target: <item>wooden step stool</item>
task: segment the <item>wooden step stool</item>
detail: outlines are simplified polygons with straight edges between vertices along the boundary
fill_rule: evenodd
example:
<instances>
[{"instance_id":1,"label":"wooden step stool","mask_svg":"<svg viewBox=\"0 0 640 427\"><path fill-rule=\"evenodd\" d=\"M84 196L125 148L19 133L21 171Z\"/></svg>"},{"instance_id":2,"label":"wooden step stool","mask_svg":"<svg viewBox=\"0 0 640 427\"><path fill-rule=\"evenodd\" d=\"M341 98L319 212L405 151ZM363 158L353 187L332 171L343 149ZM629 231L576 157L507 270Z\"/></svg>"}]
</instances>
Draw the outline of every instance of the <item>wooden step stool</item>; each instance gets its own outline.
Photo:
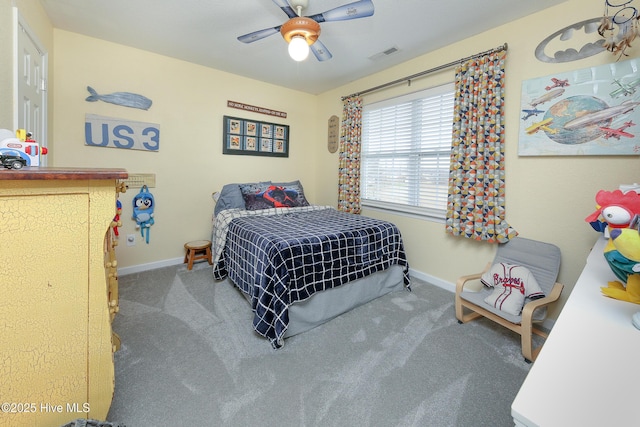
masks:
<instances>
[{"instance_id":1,"label":"wooden step stool","mask_svg":"<svg viewBox=\"0 0 640 427\"><path fill-rule=\"evenodd\" d=\"M192 269L194 261L199 260L206 259L210 265L212 264L211 241L207 240L199 240L195 241L186 242L184 246L187 252L185 253L184 263L188 263L188 271Z\"/></svg>"}]
</instances>

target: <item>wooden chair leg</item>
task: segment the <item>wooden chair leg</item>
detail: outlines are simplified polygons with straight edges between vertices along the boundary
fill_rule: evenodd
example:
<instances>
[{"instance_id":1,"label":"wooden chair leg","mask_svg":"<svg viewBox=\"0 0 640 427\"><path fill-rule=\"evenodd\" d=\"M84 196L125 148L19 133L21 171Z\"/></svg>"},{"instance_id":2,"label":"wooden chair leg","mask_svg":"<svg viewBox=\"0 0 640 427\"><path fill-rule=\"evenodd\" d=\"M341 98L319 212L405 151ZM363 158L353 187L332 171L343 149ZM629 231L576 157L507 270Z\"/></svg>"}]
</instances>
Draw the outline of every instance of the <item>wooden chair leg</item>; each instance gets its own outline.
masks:
<instances>
[{"instance_id":1,"label":"wooden chair leg","mask_svg":"<svg viewBox=\"0 0 640 427\"><path fill-rule=\"evenodd\" d=\"M527 326L523 324L522 329L521 338L522 348L522 352L526 362L529 363L535 361L544 344L544 342L540 345L534 348L532 339L534 334L539 336L546 340L548 333L539 329L532 325Z\"/></svg>"},{"instance_id":2,"label":"wooden chair leg","mask_svg":"<svg viewBox=\"0 0 640 427\"><path fill-rule=\"evenodd\" d=\"M456 317L459 323L465 323L478 318L482 315L473 311L469 311L466 315L462 299L457 294L455 297L455 307Z\"/></svg>"},{"instance_id":3,"label":"wooden chair leg","mask_svg":"<svg viewBox=\"0 0 640 427\"><path fill-rule=\"evenodd\" d=\"M527 334L525 333L524 326L521 336L522 353L526 361L529 363L535 360L533 353L532 337L531 333Z\"/></svg>"}]
</instances>

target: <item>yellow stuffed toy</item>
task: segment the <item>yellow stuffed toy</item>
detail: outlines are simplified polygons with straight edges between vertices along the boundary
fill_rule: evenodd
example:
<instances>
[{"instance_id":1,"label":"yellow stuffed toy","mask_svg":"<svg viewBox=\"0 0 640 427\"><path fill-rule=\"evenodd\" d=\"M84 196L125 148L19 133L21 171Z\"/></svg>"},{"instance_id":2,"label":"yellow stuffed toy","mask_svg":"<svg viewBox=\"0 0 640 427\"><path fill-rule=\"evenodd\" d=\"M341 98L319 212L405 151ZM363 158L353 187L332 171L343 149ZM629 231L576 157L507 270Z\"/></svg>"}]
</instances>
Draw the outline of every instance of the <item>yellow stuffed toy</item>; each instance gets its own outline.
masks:
<instances>
[{"instance_id":1,"label":"yellow stuffed toy","mask_svg":"<svg viewBox=\"0 0 640 427\"><path fill-rule=\"evenodd\" d=\"M615 229L611 230L611 237L604 250L604 255L611 268L619 279L627 284L625 285L619 281L608 282L608 287L602 287L601 289L604 295L617 299L634 303L640 304L640 234L638 230L631 228Z\"/></svg>"},{"instance_id":2,"label":"yellow stuffed toy","mask_svg":"<svg viewBox=\"0 0 640 427\"><path fill-rule=\"evenodd\" d=\"M624 256L630 260L640 263L640 230L633 228L614 229L610 233L610 237L616 249Z\"/></svg>"},{"instance_id":3,"label":"yellow stuffed toy","mask_svg":"<svg viewBox=\"0 0 640 427\"><path fill-rule=\"evenodd\" d=\"M616 281L608 282L608 287L602 287L601 289L604 295L620 300L640 304L640 274L634 274L628 276L626 287L620 282Z\"/></svg>"}]
</instances>

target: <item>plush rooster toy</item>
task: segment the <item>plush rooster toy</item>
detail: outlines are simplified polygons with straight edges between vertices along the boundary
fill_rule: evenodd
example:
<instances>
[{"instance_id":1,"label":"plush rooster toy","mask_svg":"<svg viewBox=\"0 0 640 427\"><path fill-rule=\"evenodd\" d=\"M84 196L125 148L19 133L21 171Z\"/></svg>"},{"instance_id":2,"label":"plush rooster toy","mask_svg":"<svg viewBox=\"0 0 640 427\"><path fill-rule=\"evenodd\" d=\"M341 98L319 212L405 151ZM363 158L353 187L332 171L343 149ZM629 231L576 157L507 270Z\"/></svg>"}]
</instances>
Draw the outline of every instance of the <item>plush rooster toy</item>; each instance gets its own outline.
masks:
<instances>
[{"instance_id":1,"label":"plush rooster toy","mask_svg":"<svg viewBox=\"0 0 640 427\"><path fill-rule=\"evenodd\" d=\"M634 303L640 304L640 231L638 227L640 212L640 194L634 191L624 192L620 190L609 191L601 190L596 194L597 210L584 219L597 231L602 232L608 231L609 240L604 249L604 256L611 269L619 280L608 282L608 286L601 288L603 294L609 297Z\"/></svg>"},{"instance_id":2,"label":"plush rooster toy","mask_svg":"<svg viewBox=\"0 0 640 427\"><path fill-rule=\"evenodd\" d=\"M590 215L585 219L595 230L600 232L604 231L607 226L611 229L616 228L627 228L636 214L640 214L640 195L634 191L623 193L621 190L609 191L600 190L596 195L597 210Z\"/></svg>"}]
</instances>

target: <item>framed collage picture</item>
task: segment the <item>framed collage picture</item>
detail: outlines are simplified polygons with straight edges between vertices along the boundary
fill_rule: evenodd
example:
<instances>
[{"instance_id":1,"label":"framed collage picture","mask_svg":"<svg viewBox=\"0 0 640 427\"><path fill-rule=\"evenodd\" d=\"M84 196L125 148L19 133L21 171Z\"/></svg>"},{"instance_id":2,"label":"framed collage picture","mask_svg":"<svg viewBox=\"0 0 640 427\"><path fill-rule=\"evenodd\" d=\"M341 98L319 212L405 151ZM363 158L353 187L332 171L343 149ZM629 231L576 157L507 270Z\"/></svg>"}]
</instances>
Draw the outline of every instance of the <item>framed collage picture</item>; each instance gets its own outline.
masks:
<instances>
[{"instance_id":1,"label":"framed collage picture","mask_svg":"<svg viewBox=\"0 0 640 427\"><path fill-rule=\"evenodd\" d=\"M280 124L259 121L227 116L223 116L223 154L242 155L270 156L275 157L288 157L289 151L289 126Z\"/></svg>"}]
</instances>

